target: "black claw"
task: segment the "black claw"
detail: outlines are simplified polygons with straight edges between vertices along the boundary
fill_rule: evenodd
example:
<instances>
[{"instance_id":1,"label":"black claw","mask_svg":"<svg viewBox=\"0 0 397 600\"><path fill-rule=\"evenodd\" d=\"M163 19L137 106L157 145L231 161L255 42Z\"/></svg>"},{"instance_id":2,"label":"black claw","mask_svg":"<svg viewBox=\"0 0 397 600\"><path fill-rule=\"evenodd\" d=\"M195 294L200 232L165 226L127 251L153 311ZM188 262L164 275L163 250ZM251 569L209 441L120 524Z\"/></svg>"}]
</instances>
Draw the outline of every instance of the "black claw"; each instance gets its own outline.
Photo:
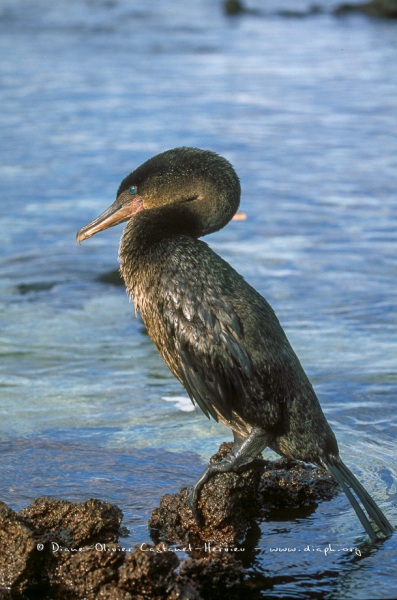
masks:
<instances>
[{"instance_id":1,"label":"black claw","mask_svg":"<svg viewBox=\"0 0 397 600\"><path fill-rule=\"evenodd\" d=\"M188 506L193 510L194 504L194 488L187 488L186 491L186 497Z\"/></svg>"},{"instance_id":2,"label":"black claw","mask_svg":"<svg viewBox=\"0 0 397 600\"><path fill-rule=\"evenodd\" d=\"M199 491L196 486L194 486L187 490L187 503L191 509L195 520L198 525L201 525L203 521L203 518L198 508Z\"/></svg>"}]
</instances>

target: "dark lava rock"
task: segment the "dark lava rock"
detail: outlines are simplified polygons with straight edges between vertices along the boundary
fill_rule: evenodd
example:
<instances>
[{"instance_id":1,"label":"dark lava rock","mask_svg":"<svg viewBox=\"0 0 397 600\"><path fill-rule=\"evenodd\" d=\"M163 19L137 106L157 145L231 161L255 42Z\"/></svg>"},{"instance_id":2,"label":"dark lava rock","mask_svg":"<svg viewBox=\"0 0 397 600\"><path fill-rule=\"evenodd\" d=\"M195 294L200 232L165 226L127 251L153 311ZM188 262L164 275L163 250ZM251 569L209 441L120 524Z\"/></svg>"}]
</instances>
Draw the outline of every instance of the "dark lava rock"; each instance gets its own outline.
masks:
<instances>
[{"instance_id":1,"label":"dark lava rock","mask_svg":"<svg viewBox=\"0 0 397 600\"><path fill-rule=\"evenodd\" d=\"M160 544L156 546L145 546L145 551L137 546L132 553L127 556L123 566L119 573L118 588L132 594L132 598L139 600L144 599L148 600L166 598L171 600L179 598L190 598L194 600L201 600L200 595L187 577L178 575L175 570L179 565L179 560L176 554L170 550L166 544Z\"/></svg>"},{"instance_id":2,"label":"dark lava rock","mask_svg":"<svg viewBox=\"0 0 397 600\"><path fill-rule=\"evenodd\" d=\"M63 552L53 556L46 566L47 583L50 594L51 600L73 600L83 598L97 598L102 587L113 581L117 581L118 572L126 555L117 544L108 544L105 550L99 550L95 547L89 547L75 553Z\"/></svg>"},{"instance_id":3,"label":"dark lava rock","mask_svg":"<svg viewBox=\"0 0 397 600\"><path fill-rule=\"evenodd\" d=\"M232 555L226 554L221 554L216 556L210 555L200 559L192 560L185 560L182 564L180 571L181 576L186 576L193 582L203 598L214 600L222 600L226 598L232 600L241 598L251 589L245 575L245 571L242 567L240 562Z\"/></svg>"},{"instance_id":4,"label":"dark lava rock","mask_svg":"<svg viewBox=\"0 0 397 600\"><path fill-rule=\"evenodd\" d=\"M251 587L245 577L245 572L241 565L233 556L225 555L209 555L199 560L186 560L182 563L179 573L175 570L179 567L179 560L166 544L162 543L154 546L146 546L143 552L138 546L126 558L124 564L119 572L118 583L106 584L94 598L102 600L217 600L226 598L232 600L240 598L242 593L251 591Z\"/></svg>"},{"instance_id":5,"label":"dark lava rock","mask_svg":"<svg viewBox=\"0 0 397 600\"><path fill-rule=\"evenodd\" d=\"M397 19L397 0L369 0L371 1L358 4L343 3L335 9L334 14L338 15L342 15L354 12L362 13L374 17L380 18Z\"/></svg>"},{"instance_id":6,"label":"dark lava rock","mask_svg":"<svg viewBox=\"0 0 397 600\"><path fill-rule=\"evenodd\" d=\"M228 545L234 545L244 540L247 531L258 514L259 506L257 501L261 472L259 468L250 468L241 473L231 473L217 474L206 483L201 492L198 506L202 516L202 522L199 527L194 518L191 510L187 503L187 489L183 489L177 494L167 494L161 498L160 507L154 510L149 521L152 539L156 541L163 538L172 543L181 544L190 544L195 547L203 547L203 543L210 543ZM211 458L210 462L218 462L231 451L231 443L223 443L218 452Z\"/></svg>"},{"instance_id":7,"label":"dark lava rock","mask_svg":"<svg viewBox=\"0 0 397 600\"><path fill-rule=\"evenodd\" d=\"M204 525L199 528L186 501L186 489L175 495L165 495L150 519L153 539L164 539L185 546L172 549L164 541L154 546L145 543L128 554L118 543L122 514L119 508L107 502L92 499L76 504L62 500L39 498L18 514L0 502L0 600L7 600L97 600L208 600L224 598L257 597L254 582L249 579L241 564L243 548L239 545L256 526L256 521L273 510L291 510L302 507L313 507L321 499L330 499L338 486L322 470L282 459L276 462L261 461L260 467L252 467L241 473L218 474L205 484L200 497L199 505ZM211 460L220 461L231 449L231 444L222 444L219 451ZM192 556L180 565L178 555Z\"/></svg>"},{"instance_id":8,"label":"dark lava rock","mask_svg":"<svg viewBox=\"0 0 397 600\"><path fill-rule=\"evenodd\" d=\"M88 546L98 541L102 543L117 542L122 515L121 510L116 506L109 503L95 499L90 499L83 503L72 503L65 500L59 500L45 497L36 499L26 508L21 510L18 515L26 524L32 526L38 538L42 538L43 542L47 540L69 548L83 546Z\"/></svg>"},{"instance_id":9,"label":"dark lava rock","mask_svg":"<svg viewBox=\"0 0 397 600\"><path fill-rule=\"evenodd\" d=\"M17 513L0 503L0 600L80 600L84 599L121 600L199 600L225 597L238 599L240 591L246 589L245 572L234 557L210 554L199 561L185 561L178 574L179 558L166 544L137 546L128 556L117 543L122 513L116 506L95 499L75 504L66 501L47 498L38 498L28 507Z\"/></svg>"},{"instance_id":10,"label":"dark lava rock","mask_svg":"<svg viewBox=\"0 0 397 600\"><path fill-rule=\"evenodd\" d=\"M268 511L274 509L299 508L306 507L315 508L319 501L329 500L337 493L338 485L328 473L321 469L296 461L289 460L284 458L275 462L267 461L266 467L261 479L258 492L261 499L261 511Z\"/></svg>"},{"instance_id":11,"label":"dark lava rock","mask_svg":"<svg viewBox=\"0 0 397 600\"><path fill-rule=\"evenodd\" d=\"M49 498L38 498L28 507L16 513L3 504L0 507L0 597L29 597L33 594L41 598L46 598L49 590L53 599L81 598L94 593L115 574L123 559L124 555L117 545L118 533L122 514L119 508L109 503L91 499L83 503L74 504L63 500L57 500ZM94 546L99 542L102 550L108 543L109 551L100 551Z\"/></svg>"},{"instance_id":12,"label":"dark lava rock","mask_svg":"<svg viewBox=\"0 0 397 600\"><path fill-rule=\"evenodd\" d=\"M40 572L42 565L42 556L37 550L37 543L34 538L33 531L21 521L16 513L9 508L4 503L0 503L0 598L3 591L12 590L18 593L22 593L29 588L35 588L39 587L40 579Z\"/></svg>"},{"instance_id":13,"label":"dark lava rock","mask_svg":"<svg viewBox=\"0 0 397 600\"><path fill-rule=\"evenodd\" d=\"M162 539L175 544L184 545L191 556L196 556L210 544L234 546L242 543L250 529L260 517L274 509L315 508L319 500L328 500L335 494L338 487L332 478L322 470L299 462L282 459L275 462L265 461L258 467L252 467L241 473L225 473L216 475L208 481L202 489L198 506L202 516L202 523L198 526L187 503L187 489L182 489L178 494L168 494L162 497L159 508L154 509L149 524L152 539L157 542ZM217 454L212 457L210 462L219 462L231 449L231 443L223 443Z\"/></svg>"}]
</instances>

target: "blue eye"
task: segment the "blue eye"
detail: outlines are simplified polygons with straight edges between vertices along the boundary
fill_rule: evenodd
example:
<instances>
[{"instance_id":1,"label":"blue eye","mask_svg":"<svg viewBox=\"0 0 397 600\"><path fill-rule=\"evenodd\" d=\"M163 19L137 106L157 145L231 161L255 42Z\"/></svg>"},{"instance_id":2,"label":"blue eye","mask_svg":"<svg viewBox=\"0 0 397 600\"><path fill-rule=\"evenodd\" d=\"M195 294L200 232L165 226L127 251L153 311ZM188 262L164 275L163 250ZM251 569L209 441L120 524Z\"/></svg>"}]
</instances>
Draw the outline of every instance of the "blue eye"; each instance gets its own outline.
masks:
<instances>
[{"instance_id":1,"label":"blue eye","mask_svg":"<svg viewBox=\"0 0 397 600\"><path fill-rule=\"evenodd\" d=\"M137 193L137 187L135 186L133 186L129 188L129 192L132 196L133 195Z\"/></svg>"}]
</instances>

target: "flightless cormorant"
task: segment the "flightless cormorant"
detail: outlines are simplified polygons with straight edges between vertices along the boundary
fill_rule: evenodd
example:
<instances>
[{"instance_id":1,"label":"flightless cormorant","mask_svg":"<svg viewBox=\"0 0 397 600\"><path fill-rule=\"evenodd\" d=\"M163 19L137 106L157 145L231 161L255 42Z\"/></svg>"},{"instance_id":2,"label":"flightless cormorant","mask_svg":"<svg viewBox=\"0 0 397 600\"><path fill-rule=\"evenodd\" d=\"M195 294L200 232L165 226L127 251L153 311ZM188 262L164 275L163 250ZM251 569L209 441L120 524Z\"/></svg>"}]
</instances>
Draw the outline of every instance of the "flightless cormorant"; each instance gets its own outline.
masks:
<instances>
[{"instance_id":1,"label":"flightless cormorant","mask_svg":"<svg viewBox=\"0 0 397 600\"><path fill-rule=\"evenodd\" d=\"M315 393L274 312L266 300L204 242L198 239L225 226L237 211L240 199L240 182L229 161L211 151L182 147L164 152L146 161L121 182L115 202L97 218L79 230L77 240L82 241L102 230L127 220L120 246L121 271L129 295L140 312L149 334L170 370L186 389L193 402L198 404L206 416L222 422L233 431L234 441L231 453L220 462L209 465L189 493L189 502L197 518L197 504L201 487L215 473L240 470L256 460L259 453L267 447L283 456L316 464L327 470L342 487L371 540L389 535L394 529L376 503L340 458L336 439L323 413Z\"/></svg>"}]
</instances>

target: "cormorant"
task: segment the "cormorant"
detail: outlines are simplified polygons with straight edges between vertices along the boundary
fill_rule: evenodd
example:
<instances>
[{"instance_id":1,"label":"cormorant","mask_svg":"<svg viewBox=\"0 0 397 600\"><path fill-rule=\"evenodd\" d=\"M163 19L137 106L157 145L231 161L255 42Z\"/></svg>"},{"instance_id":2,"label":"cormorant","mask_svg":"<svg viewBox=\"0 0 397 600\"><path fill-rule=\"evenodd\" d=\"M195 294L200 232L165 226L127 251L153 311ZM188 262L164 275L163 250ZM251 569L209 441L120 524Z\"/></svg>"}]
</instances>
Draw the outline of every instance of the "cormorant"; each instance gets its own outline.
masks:
<instances>
[{"instance_id":1,"label":"cormorant","mask_svg":"<svg viewBox=\"0 0 397 600\"><path fill-rule=\"evenodd\" d=\"M198 404L206 416L222 422L233 431L234 441L231 453L220 462L209 465L189 493L189 502L196 517L199 494L204 483L215 473L241 470L257 460L257 455L267 447L283 456L315 464L327 470L342 487L370 538L389 535L394 529L376 503L340 458L336 439L323 413L315 393L274 312L266 300L204 242L198 239L225 226L237 211L240 200L240 185L238 177L230 163L214 152L194 148L182 147L166 151L146 161L122 181L113 204L97 218L79 230L77 238L78 243L102 230L127 221L120 247L121 272L129 295L140 312L149 334L169 369L185 388L193 402Z\"/></svg>"}]
</instances>

